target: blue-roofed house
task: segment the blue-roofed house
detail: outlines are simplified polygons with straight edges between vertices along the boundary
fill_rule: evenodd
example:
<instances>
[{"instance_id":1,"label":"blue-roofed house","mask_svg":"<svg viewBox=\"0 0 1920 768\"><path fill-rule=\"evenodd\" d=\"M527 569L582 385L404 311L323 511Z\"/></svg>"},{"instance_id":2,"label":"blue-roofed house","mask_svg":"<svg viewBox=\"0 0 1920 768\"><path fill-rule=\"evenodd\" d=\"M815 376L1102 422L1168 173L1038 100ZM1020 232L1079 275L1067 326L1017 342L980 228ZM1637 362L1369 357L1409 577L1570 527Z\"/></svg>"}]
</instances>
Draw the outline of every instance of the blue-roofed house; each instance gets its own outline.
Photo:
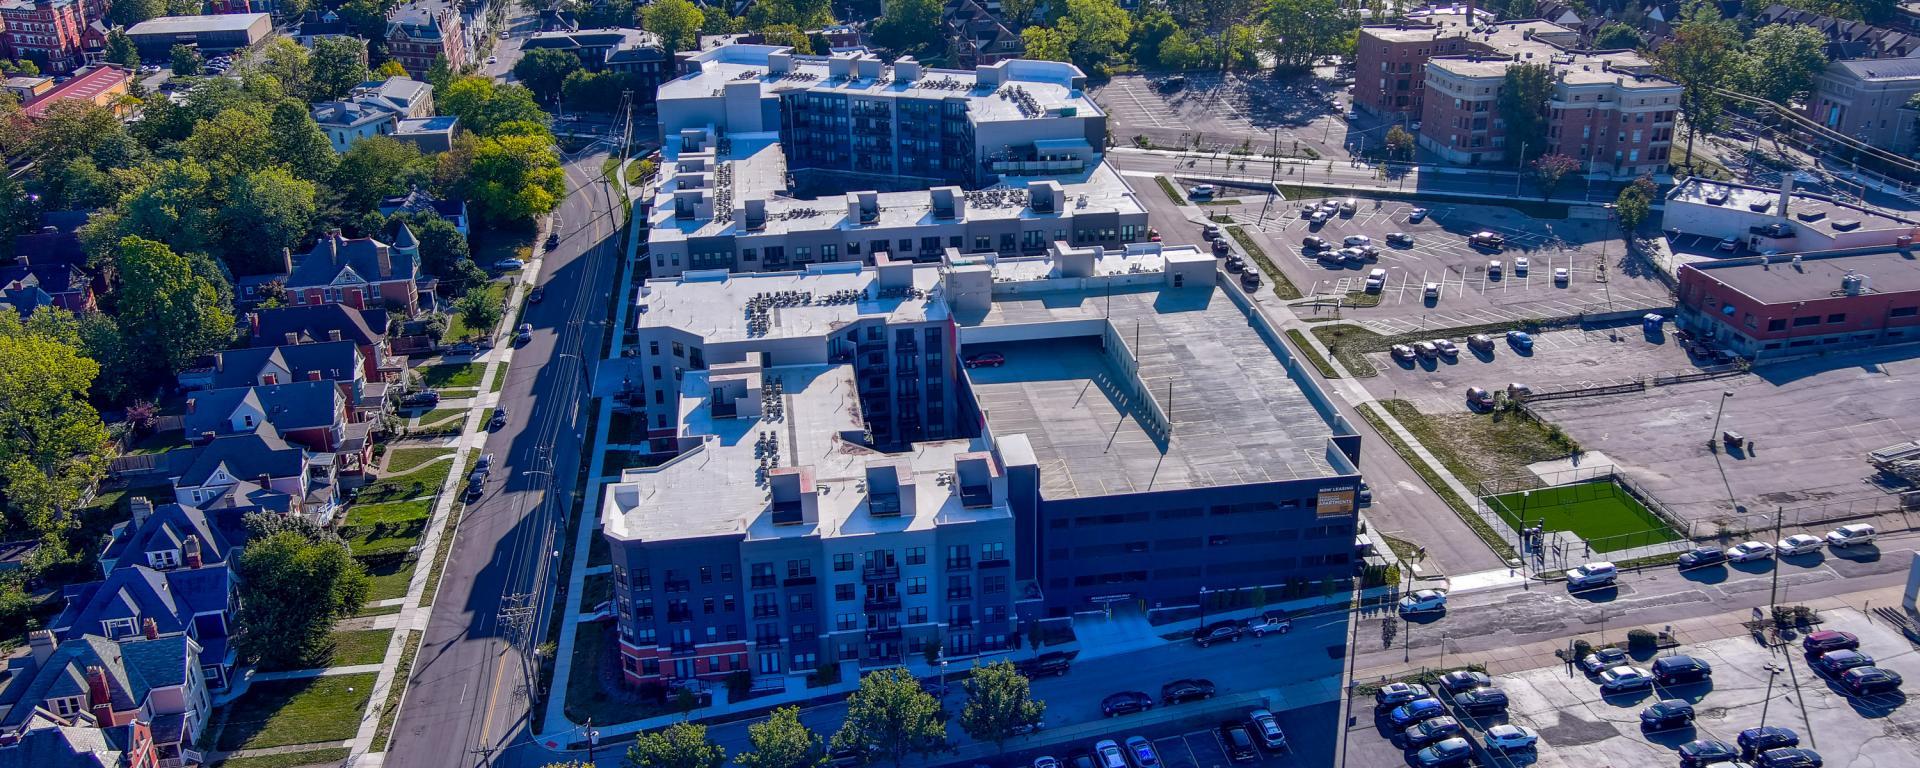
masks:
<instances>
[{"instance_id":1,"label":"blue-roofed house","mask_svg":"<svg viewBox=\"0 0 1920 768\"><path fill-rule=\"evenodd\" d=\"M97 557L103 576L125 566L142 565L163 571L179 568L187 563L186 541L190 538L198 539L202 565L225 565L247 536L241 518L248 510L242 507L208 511L194 506L175 503L155 506L147 497L130 498L131 518L114 526L109 541Z\"/></svg>"},{"instance_id":2,"label":"blue-roofed house","mask_svg":"<svg viewBox=\"0 0 1920 768\"><path fill-rule=\"evenodd\" d=\"M451 223L464 237L469 231L468 207L463 200L442 200L416 187L406 194L382 199L377 208L382 215L390 217L398 213L432 212Z\"/></svg>"},{"instance_id":3,"label":"blue-roofed house","mask_svg":"<svg viewBox=\"0 0 1920 768\"><path fill-rule=\"evenodd\" d=\"M199 672L200 647L187 633L161 634L156 631L116 640L98 636L81 636L57 643L52 632L38 629L28 635L30 654L12 661L0 683L0 753L11 745L21 745L42 719L68 725L89 722L103 728L123 726L137 722L147 722L160 765L198 764L203 757L192 748L212 712L207 684Z\"/></svg>"},{"instance_id":4,"label":"blue-roofed house","mask_svg":"<svg viewBox=\"0 0 1920 768\"><path fill-rule=\"evenodd\" d=\"M292 382L325 380L335 383L352 409L351 419L354 423L376 419L384 410L388 386L384 381L368 382L364 357L359 346L350 340L332 341L217 351L178 376L182 388L211 390L255 386L270 386Z\"/></svg>"},{"instance_id":5,"label":"blue-roofed house","mask_svg":"<svg viewBox=\"0 0 1920 768\"><path fill-rule=\"evenodd\" d=\"M187 556L185 565L165 572L137 564L116 569L101 581L68 586L64 592L65 608L48 626L60 640L94 635L117 640L149 635L183 633L194 639L199 649L196 668L211 689L226 688L236 659L229 634L233 611L237 608L237 579L228 564L206 565L200 559L202 545L192 535L182 544Z\"/></svg>"},{"instance_id":6,"label":"blue-roofed house","mask_svg":"<svg viewBox=\"0 0 1920 768\"><path fill-rule=\"evenodd\" d=\"M123 725L102 727L89 714L83 713L72 718L59 718L43 712L36 712L18 732L0 739L0 768L45 768L49 766L80 768L162 768L149 724L138 720Z\"/></svg>"}]
</instances>

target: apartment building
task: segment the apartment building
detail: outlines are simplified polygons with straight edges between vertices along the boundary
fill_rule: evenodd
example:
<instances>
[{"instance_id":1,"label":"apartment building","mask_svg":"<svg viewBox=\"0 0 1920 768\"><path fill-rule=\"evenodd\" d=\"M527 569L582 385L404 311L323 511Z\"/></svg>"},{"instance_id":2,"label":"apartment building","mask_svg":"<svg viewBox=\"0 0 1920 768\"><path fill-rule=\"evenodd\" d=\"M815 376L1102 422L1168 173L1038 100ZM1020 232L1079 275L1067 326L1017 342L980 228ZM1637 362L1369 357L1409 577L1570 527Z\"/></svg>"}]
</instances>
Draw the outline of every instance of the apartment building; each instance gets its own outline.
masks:
<instances>
[{"instance_id":1,"label":"apartment building","mask_svg":"<svg viewBox=\"0 0 1920 768\"><path fill-rule=\"evenodd\" d=\"M1865 143L1905 156L1920 150L1920 114L1908 105L1920 91L1920 58L1836 60L1816 76L1813 92L1807 100L1805 115L1832 130L1858 139Z\"/></svg>"},{"instance_id":2,"label":"apartment building","mask_svg":"<svg viewBox=\"0 0 1920 768\"><path fill-rule=\"evenodd\" d=\"M1353 573L1358 437L1234 285L1220 281L1213 257L1188 246L1077 247L1056 242L1038 257L947 251L936 265L877 256L874 264L816 264L791 273L695 271L647 282L640 291L632 369L657 466L627 470L605 490L600 515L611 550L622 661L629 682L720 677L743 669L758 678L805 674L829 665L894 666L935 644L951 659L1009 651L1028 625L1116 607L1147 612L1197 604L1202 591L1300 588Z\"/></svg>"},{"instance_id":3,"label":"apartment building","mask_svg":"<svg viewBox=\"0 0 1920 768\"><path fill-rule=\"evenodd\" d=\"M682 56L682 76L662 85L656 97L663 137L663 178L654 199L641 203L656 277L703 269L778 270L845 261L869 264L883 252L897 259L938 260L947 248L1037 256L1055 241L1114 247L1146 239L1146 211L1120 176L1099 162L1106 117L1084 93L1084 74L1068 63L1008 60L966 71L925 69L908 57L887 66L864 52L822 57L795 56L785 47L734 44Z\"/></svg>"},{"instance_id":4,"label":"apartment building","mask_svg":"<svg viewBox=\"0 0 1920 768\"><path fill-rule=\"evenodd\" d=\"M1622 178L1666 173L1682 86L1653 74L1653 65L1634 51L1581 51L1577 32L1539 20L1484 23L1469 29L1463 12L1434 12L1419 17L1427 23L1362 27L1356 60L1356 104L1381 114L1418 118L1418 143L1449 162L1470 165L1508 163L1506 130L1498 105L1508 68L1521 64L1551 65L1557 81L1549 107L1547 150L1579 159L1586 173Z\"/></svg>"},{"instance_id":5,"label":"apartment building","mask_svg":"<svg viewBox=\"0 0 1920 768\"><path fill-rule=\"evenodd\" d=\"M0 0L0 41L8 58L33 60L43 72L56 75L71 72L83 64L81 30L86 24L79 4L71 0Z\"/></svg>"},{"instance_id":6,"label":"apartment building","mask_svg":"<svg viewBox=\"0 0 1920 768\"><path fill-rule=\"evenodd\" d=\"M396 10L390 17L386 34L386 50L389 58L400 63L412 77L425 80L436 59L444 59L451 71L460 72L468 63L467 48L461 15L450 8L437 6L423 7L409 5Z\"/></svg>"}]
</instances>

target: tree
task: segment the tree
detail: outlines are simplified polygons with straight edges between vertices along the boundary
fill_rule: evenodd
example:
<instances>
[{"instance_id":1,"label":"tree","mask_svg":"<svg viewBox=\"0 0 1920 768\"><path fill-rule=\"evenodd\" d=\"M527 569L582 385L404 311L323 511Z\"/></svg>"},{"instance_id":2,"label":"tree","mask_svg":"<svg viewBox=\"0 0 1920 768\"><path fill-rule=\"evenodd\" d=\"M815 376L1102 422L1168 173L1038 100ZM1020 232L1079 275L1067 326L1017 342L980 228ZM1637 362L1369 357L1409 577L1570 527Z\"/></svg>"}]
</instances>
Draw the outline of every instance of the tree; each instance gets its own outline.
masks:
<instances>
[{"instance_id":1,"label":"tree","mask_svg":"<svg viewBox=\"0 0 1920 768\"><path fill-rule=\"evenodd\" d=\"M1555 153L1540 155L1532 164L1532 171L1541 190L1543 200L1550 198L1554 191L1565 176L1580 169L1580 164L1577 159L1563 154Z\"/></svg>"},{"instance_id":2,"label":"tree","mask_svg":"<svg viewBox=\"0 0 1920 768\"><path fill-rule=\"evenodd\" d=\"M237 180L227 203L219 212L227 240L226 254L229 265L239 274L259 274L272 271L279 262L281 249L298 245L312 227L316 214L316 190L314 184L294 176L282 167L269 167Z\"/></svg>"},{"instance_id":3,"label":"tree","mask_svg":"<svg viewBox=\"0 0 1920 768\"><path fill-rule=\"evenodd\" d=\"M960 727L976 741L993 743L1002 754L1007 740L1040 721L1046 705L1031 698L1028 678L1021 674L1011 661L1004 660L985 666L976 666L966 685L968 696L960 715Z\"/></svg>"},{"instance_id":4,"label":"tree","mask_svg":"<svg viewBox=\"0 0 1920 768\"><path fill-rule=\"evenodd\" d=\"M748 735L752 750L735 755L734 762L743 768L819 768L824 762L825 757L822 738L800 722L798 706L785 706L774 710L766 720L748 726Z\"/></svg>"},{"instance_id":5,"label":"tree","mask_svg":"<svg viewBox=\"0 0 1920 768\"><path fill-rule=\"evenodd\" d=\"M257 71L275 77L288 94L304 101L313 101L315 69L311 54L307 49L291 39L282 37L275 39L251 59Z\"/></svg>"},{"instance_id":6,"label":"tree","mask_svg":"<svg viewBox=\"0 0 1920 768\"><path fill-rule=\"evenodd\" d=\"M11 76L36 77L40 75L41 71L36 63L30 59L0 59L0 75Z\"/></svg>"},{"instance_id":7,"label":"tree","mask_svg":"<svg viewBox=\"0 0 1920 768\"><path fill-rule=\"evenodd\" d=\"M88 389L99 371L99 365L81 354L72 316L59 309L38 309L31 322L23 324L15 313L0 313L0 498L4 498L8 533L47 536L78 523L72 513L82 497L101 477L111 456L107 432L97 412L87 399Z\"/></svg>"},{"instance_id":8,"label":"tree","mask_svg":"<svg viewBox=\"0 0 1920 768\"><path fill-rule=\"evenodd\" d=\"M699 33L704 25L704 12L690 0L657 0L644 6L640 12L643 28L661 37L665 50L672 52L690 49L697 42Z\"/></svg>"},{"instance_id":9,"label":"tree","mask_svg":"<svg viewBox=\"0 0 1920 768\"><path fill-rule=\"evenodd\" d=\"M400 194L411 186L424 184L431 168L415 145L384 136L373 136L355 142L340 157L331 177L330 186L340 197L345 210L356 212L373 210L383 198Z\"/></svg>"},{"instance_id":10,"label":"tree","mask_svg":"<svg viewBox=\"0 0 1920 768\"><path fill-rule=\"evenodd\" d=\"M640 733L626 755L625 763L628 768L720 768L726 763L725 749L708 740L705 726L680 721L665 728Z\"/></svg>"},{"instance_id":11,"label":"tree","mask_svg":"<svg viewBox=\"0 0 1920 768\"><path fill-rule=\"evenodd\" d=\"M273 162L274 137L269 119L257 105L223 109L210 119L200 121L180 146L185 156L201 163L207 169L215 196L222 196L233 180Z\"/></svg>"},{"instance_id":12,"label":"tree","mask_svg":"<svg viewBox=\"0 0 1920 768\"><path fill-rule=\"evenodd\" d=\"M293 99L283 99L272 107L269 128L271 139L271 158L291 170L302 179L317 181L327 178L340 159L333 149L331 143L311 117L306 104Z\"/></svg>"},{"instance_id":13,"label":"tree","mask_svg":"<svg viewBox=\"0 0 1920 768\"><path fill-rule=\"evenodd\" d=\"M579 57L568 51L543 48L526 52L513 68L514 75L530 89L540 101L552 101L569 75L583 69Z\"/></svg>"},{"instance_id":14,"label":"tree","mask_svg":"<svg viewBox=\"0 0 1920 768\"><path fill-rule=\"evenodd\" d=\"M860 686L848 699L848 709L841 728L832 738L833 749L873 754L884 757L896 768L911 754L928 755L946 747L946 726L942 719L940 703L921 688L917 680L903 666L872 671L862 677Z\"/></svg>"},{"instance_id":15,"label":"tree","mask_svg":"<svg viewBox=\"0 0 1920 768\"><path fill-rule=\"evenodd\" d=\"M491 79L476 76L459 78L438 93L437 102L443 112L456 116L466 129L483 136L492 136L500 126L519 120L543 125L546 117L535 100L531 91L520 85L496 86Z\"/></svg>"},{"instance_id":16,"label":"tree","mask_svg":"<svg viewBox=\"0 0 1920 768\"><path fill-rule=\"evenodd\" d=\"M1739 35L1736 27L1722 18L1714 7L1705 2L1696 2L1683 11L1681 24L1674 28L1672 38L1656 50L1658 72L1684 86L1679 107L1688 124L1687 163L1692 163L1694 141L1699 131L1713 131L1724 109L1724 98L1717 90L1727 85L1736 63Z\"/></svg>"},{"instance_id":17,"label":"tree","mask_svg":"<svg viewBox=\"0 0 1920 768\"><path fill-rule=\"evenodd\" d=\"M421 267L423 271L436 276L449 277L460 275L463 271L462 264L472 264L468 240L449 222L431 212L408 217L406 221L419 246Z\"/></svg>"},{"instance_id":18,"label":"tree","mask_svg":"<svg viewBox=\"0 0 1920 768\"><path fill-rule=\"evenodd\" d=\"M1813 27L1801 25L1768 25L1755 31L1739 64L1742 91L1787 107L1811 90L1815 76L1827 66L1825 51L1827 39L1824 33Z\"/></svg>"},{"instance_id":19,"label":"tree","mask_svg":"<svg viewBox=\"0 0 1920 768\"><path fill-rule=\"evenodd\" d=\"M203 250L212 246L216 238L215 217L218 206L214 199L211 179L204 166L192 159L162 161L145 165L136 170L141 179L118 207L118 220L96 216L89 226L114 225L111 239L117 248L118 236L131 235L154 241L173 244L187 250Z\"/></svg>"},{"instance_id":20,"label":"tree","mask_svg":"<svg viewBox=\"0 0 1920 768\"><path fill-rule=\"evenodd\" d=\"M183 44L175 44L170 50L171 68L173 76L184 77L200 75L203 62L197 48Z\"/></svg>"},{"instance_id":21,"label":"tree","mask_svg":"<svg viewBox=\"0 0 1920 768\"><path fill-rule=\"evenodd\" d=\"M1058 30L1049 27L1029 26L1020 33L1023 46L1023 58L1065 62L1070 60L1070 54L1066 40Z\"/></svg>"},{"instance_id":22,"label":"tree","mask_svg":"<svg viewBox=\"0 0 1920 768\"><path fill-rule=\"evenodd\" d=\"M1132 34L1132 17L1111 0L1066 0L1066 12L1057 26L1067 41L1072 60L1082 66L1104 70L1113 62Z\"/></svg>"},{"instance_id":23,"label":"tree","mask_svg":"<svg viewBox=\"0 0 1920 768\"><path fill-rule=\"evenodd\" d=\"M437 55L425 74L425 81L435 87L436 91L443 91L452 83L458 73L454 72L449 61L443 55Z\"/></svg>"},{"instance_id":24,"label":"tree","mask_svg":"<svg viewBox=\"0 0 1920 768\"><path fill-rule=\"evenodd\" d=\"M810 36L798 26L791 24L776 24L763 27L758 30L765 44L772 45L791 46L796 54L809 55L815 53Z\"/></svg>"},{"instance_id":25,"label":"tree","mask_svg":"<svg viewBox=\"0 0 1920 768\"><path fill-rule=\"evenodd\" d=\"M219 267L200 254L177 255L166 244L129 236L120 241L116 250L116 264L121 284L116 294L117 318L129 349L142 351L139 360L152 379L173 374L204 354L225 347L233 337L234 323L231 307L231 287L220 281Z\"/></svg>"},{"instance_id":26,"label":"tree","mask_svg":"<svg viewBox=\"0 0 1920 768\"><path fill-rule=\"evenodd\" d=\"M1339 0L1268 0L1257 16L1265 30L1271 52L1281 68L1295 70L1310 67L1324 57L1345 52L1352 47L1354 22Z\"/></svg>"},{"instance_id":27,"label":"tree","mask_svg":"<svg viewBox=\"0 0 1920 768\"><path fill-rule=\"evenodd\" d=\"M885 3L885 14L874 23L872 36L876 43L901 55L917 55L932 51L944 41L940 27L941 5L937 0L897 0Z\"/></svg>"},{"instance_id":28,"label":"tree","mask_svg":"<svg viewBox=\"0 0 1920 768\"><path fill-rule=\"evenodd\" d=\"M1615 214L1624 232L1630 235L1638 230L1651 213L1651 202L1658 187L1649 176L1643 175L1621 190L1616 200Z\"/></svg>"},{"instance_id":29,"label":"tree","mask_svg":"<svg viewBox=\"0 0 1920 768\"><path fill-rule=\"evenodd\" d=\"M153 18L165 15L167 10L166 0L119 0L110 5L108 11L108 20L115 26L124 28L130 27Z\"/></svg>"},{"instance_id":30,"label":"tree","mask_svg":"<svg viewBox=\"0 0 1920 768\"><path fill-rule=\"evenodd\" d=\"M140 65L140 58L138 52L131 39L123 30L115 29L108 33L106 44L105 60L111 63L117 64L130 69L137 69Z\"/></svg>"},{"instance_id":31,"label":"tree","mask_svg":"<svg viewBox=\"0 0 1920 768\"><path fill-rule=\"evenodd\" d=\"M566 193L564 172L550 139L544 136L507 135L464 142L471 145L470 163L455 172L465 196L483 218L499 221L521 221L550 212L557 207Z\"/></svg>"},{"instance_id":32,"label":"tree","mask_svg":"<svg viewBox=\"0 0 1920 768\"><path fill-rule=\"evenodd\" d=\"M498 324L504 313L500 301L485 291L470 291L454 302L453 308L468 328L484 333L489 332Z\"/></svg>"},{"instance_id":33,"label":"tree","mask_svg":"<svg viewBox=\"0 0 1920 768\"><path fill-rule=\"evenodd\" d=\"M257 660L263 667L304 668L319 662L328 649L328 636L335 621L356 612L365 601L370 582L362 567L350 554L347 547L336 541L316 541L293 531L283 531L249 542L236 560L241 590L237 643L244 657Z\"/></svg>"},{"instance_id":34,"label":"tree","mask_svg":"<svg viewBox=\"0 0 1920 768\"><path fill-rule=\"evenodd\" d=\"M345 36L326 36L314 40L311 56L312 85L308 97L311 102L341 98L355 86L368 79L368 53L365 41Z\"/></svg>"},{"instance_id":35,"label":"tree","mask_svg":"<svg viewBox=\"0 0 1920 768\"><path fill-rule=\"evenodd\" d=\"M1496 106L1506 126L1506 146L1518 170L1532 157L1544 153L1548 148L1547 135L1548 109L1558 78L1548 64L1521 64L1507 69Z\"/></svg>"},{"instance_id":36,"label":"tree","mask_svg":"<svg viewBox=\"0 0 1920 768\"><path fill-rule=\"evenodd\" d=\"M1594 46L1597 50L1637 49L1643 42L1635 27L1616 21L1606 23L1595 33Z\"/></svg>"},{"instance_id":37,"label":"tree","mask_svg":"<svg viewBox=\"0 0 1920 768\"><path fill-rule=\"evenodd\" d=\"M1395 125L1389 129L1385 137L1385 143L1393 156L1405 159L1411 157L1415 142L1415 137L1401 126Z\"/></svg>"},{"instance_id":38,"label":"tree","mask_svg":"<svg viewBox=\"0 0 1920 768\"><path fill-rule=\"evenodd\" d=\"M374 73L376 78L383 81L395 77L407 77L408 73L403 65L395 60L389 59L383 63Z\"/></svg>"}]
</instances>

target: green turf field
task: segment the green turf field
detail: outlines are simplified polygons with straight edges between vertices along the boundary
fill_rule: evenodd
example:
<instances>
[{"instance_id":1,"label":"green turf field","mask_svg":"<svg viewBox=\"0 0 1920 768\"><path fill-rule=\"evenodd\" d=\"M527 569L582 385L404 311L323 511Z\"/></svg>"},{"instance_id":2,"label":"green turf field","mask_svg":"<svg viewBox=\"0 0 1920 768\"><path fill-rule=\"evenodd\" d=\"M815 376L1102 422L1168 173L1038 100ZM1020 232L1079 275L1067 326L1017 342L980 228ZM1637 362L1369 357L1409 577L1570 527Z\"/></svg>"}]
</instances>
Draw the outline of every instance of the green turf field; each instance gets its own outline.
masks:
<instances>
[{"instance_id":1,"label":"green turf field","mask_svg":"<svg viewBox=\"0 0 1920 768\"><path fill-rule=\"evenodd\" d=\"M1511 526L1520 527L1523 515L1525 526L1542 526L1549 531L1569 531L1592 544L1595 551L1604 552L1678 540L1681 536L1613 481L1604 480L1531 490L1524 495L1518 492L1487 498L1488 503Z\"/></svg>"}]
</instances>

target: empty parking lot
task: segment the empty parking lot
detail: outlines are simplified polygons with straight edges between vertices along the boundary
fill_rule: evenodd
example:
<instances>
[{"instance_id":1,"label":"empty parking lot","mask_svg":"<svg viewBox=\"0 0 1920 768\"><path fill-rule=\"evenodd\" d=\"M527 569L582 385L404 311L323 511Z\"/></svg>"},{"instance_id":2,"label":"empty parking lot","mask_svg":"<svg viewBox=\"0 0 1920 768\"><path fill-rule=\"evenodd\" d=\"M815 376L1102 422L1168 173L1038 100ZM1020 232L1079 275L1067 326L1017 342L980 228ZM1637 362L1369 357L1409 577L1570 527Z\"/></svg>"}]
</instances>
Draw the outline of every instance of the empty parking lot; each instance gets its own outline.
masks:
<instances>
[{"instance_id":1,"label":"empty parking lot","mask_svg":"<svg viewBox=\"0 0 1920 768\"><path fill-rule=\"evenodd\" d=\"M1436 332L1433 338L1451 338L1460 348L1459 356L1395 360L1387 352L1369 354L1370 361L1382 375L1364 381L1369 391L1377 397L1408 399L1425 413L1458 412L1467 410L1464 392L1470 386L1494 391L1518 382L1539 391L1554 388L1598 386L1641 379L1657 373L1695 370L1688 354L1668 335L1650 339L1636 323L1583 329L1556 330L1532 335L1536 345L1530 354L1514 348L1501 334L1493 334L1494 346L1490 351L1470 349L1466 337Z\"/></svg>"},{"instance_id":2,"label":"empty parking lot","mask_svg":"<svg viewBox=\"0 0 1920 768\"><path fill-rule=\"evenodd\" d=\"M1231 149L1247 141L1268 152L1277 144L1283 154L1298 154L1296 148L1310 148L1321 156L1334 156L1347 139L1348 126L1340 114L1345 97L1335 97L1340 86L1328 79L1332 71L1323 69L1318 75L1281 77L1235 73L1187 73L1179 76L1181 85L1173 86L1168 75L1122 75L1092 90L1093 99L1109 113L1115 140L1130 144L1140 135L1161 146L1191 146L1197 137L1204 148Z\"/></svg>"}]
</instances>

